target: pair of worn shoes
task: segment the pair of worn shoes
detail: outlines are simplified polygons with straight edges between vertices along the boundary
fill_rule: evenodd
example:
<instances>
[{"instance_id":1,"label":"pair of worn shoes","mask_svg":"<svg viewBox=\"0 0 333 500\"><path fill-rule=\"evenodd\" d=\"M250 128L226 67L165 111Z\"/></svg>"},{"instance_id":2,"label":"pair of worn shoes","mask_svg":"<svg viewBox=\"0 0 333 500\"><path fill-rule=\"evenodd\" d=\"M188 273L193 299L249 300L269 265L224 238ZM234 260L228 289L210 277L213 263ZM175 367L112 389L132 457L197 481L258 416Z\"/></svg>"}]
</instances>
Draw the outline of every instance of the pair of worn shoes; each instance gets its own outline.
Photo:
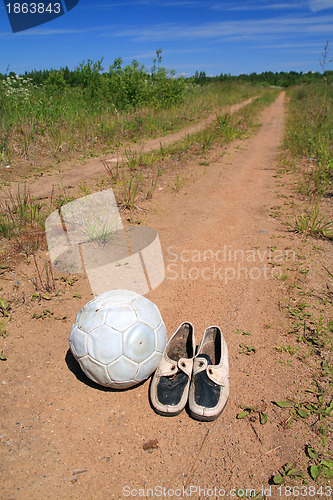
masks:
<instances>
[{"instance_id":1,"label":"pair of worn shoes","mask_svg":"<svg viewBox=\"0 0 333 500\"><path fill-rule=\"evenodd\" d=\"M183 322L168 342L161 361L152 379L150 387L150 395L151 403L156 412L162 415L169 416L178 415L185 407L187 402L190 415L198 420L205 421L215 420L222 412L228 400L229 390L228 349L220 328L216 326L211 326L205 330L202 340L196 352L196 346L193 327L191 323Z\"/></svg>"}]
</instances>

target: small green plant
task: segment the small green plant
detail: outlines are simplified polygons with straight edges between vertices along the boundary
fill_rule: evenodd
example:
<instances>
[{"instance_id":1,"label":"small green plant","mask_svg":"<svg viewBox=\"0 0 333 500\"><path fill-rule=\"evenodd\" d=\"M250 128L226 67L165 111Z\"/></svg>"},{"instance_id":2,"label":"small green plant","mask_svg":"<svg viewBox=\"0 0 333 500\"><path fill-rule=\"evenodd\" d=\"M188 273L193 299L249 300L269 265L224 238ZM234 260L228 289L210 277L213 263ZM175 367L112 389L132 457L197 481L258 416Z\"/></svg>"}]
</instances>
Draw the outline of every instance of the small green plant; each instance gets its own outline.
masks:
<instances>
[{"instance_id":1,"label":"small green plant","mask_svg":"<svg viewBox=\"0 0 333 500\"><path fill-rule=\"evenodd\" d=\"M49 309L44 309L39 313L33 313L32 318L35 319L44 319L48 317L53 316L53 312Z\"/></svg>"},{"instance_id":2,"label":"small green plant","mask_svg":"<svg viewBox=\"0 0 333 500\"><path fill-rule=\"evenodd\" d=\"M77 277L69 275L65 276L66 275L62 275L60 279L60 281L61 281L68 284L69 286L73 286L78 279Z\"/></svg>"},{"instance_id":3,"label":"small green plant","mask_svg":"<svg viewBox=\"0 0 333 500\"><path fill-rule=\"evenodd\" d=\"M11 305L7 304L0 298L0 314L5 317L7 317L9 316L10 306Z\"/></svg>"},{"instance_id":4,"label":"small green plant","mask_svg":"<svg viewBox=\"0 0 333 500\"><path fill-rule=\"evenodd\" d=\"M8 239L12 236L15 229L15 226L13 222L7 219L6 215L4 213L0 213L0 235L7 239Z\"/></svg>"},{"instance_id":5,"label":"small green plant","mask_svg":"<svg viewBox=\"0 0 333 500\"><path fill-rule=\"evenodd\" d=\"M140 154L135 151L129 149L125 149L125 158L124 163L129 172L134 172L138 169L140 162Z\"/></svg>"},{"instance_id":6,"label":"small green plant","mask_svg":"<svg viewBox=\"0 0 333 500\"><path fill-rule=\"evenodd\" d=\"M53 198L52 200L56 209L58 210L63 206L75 200L75 197L73 196L68 196L66 192L64 191L63 193L59 193L54 200Z\"/></svg>"},{"instance_id":7,"label":"small green plant","mask_svg":"<svg viewBox=\"0 0 333 500\"><path fill-rule=\"evenodd\" d=\"M42 204L36 201L29 191L25 187L22 194L19 188L18 189L16 195L9 191L6 199L0 201L0 220L5 221L12 226L15 230L19 230L28 225L41 225L43 222L41 215Z\"/></svg>"},{"instance_id":8,"label":"small green plant","mask_svg":"<svg viewBox=\"0 0 333 500\"><path fill-rule=\"evenodd\" d=\"M295 346L287 345L285 345L283 346L280 345L275 347L275 350L279 352L283 352L288 353L291 357L299 351L299 348Z\"/></svg>"},{"instance_id":9,"label":"small green plant","mask_svg":"<svg viewBox=\"0 0 333 500\"><path fill-rule=\"evenodd\" d=\"M280 408L289 410L289 414L287 418L284 422L284 424L288 429L294 421L311 418L313 420L312 427L315 428L315 424L320 422L322 426L323 419L331 416L333 409L333 403L330 399L329 395L323 393L322 389L318 385L318 391L316 392L308 390L309 394L315 396L312 400L296 402L297 401L273 401L273 404Z\"/></svg>"},{"instance_id":10,"label":"small green plant","mask_svg":"<svg viewBox=\"0 0 333 500\"><path fill-rule=\"evenodd\" d=\"M14 246L20 251L24 251L27 255L36 251L36 249L44 245L44 225L45 217L44 204L36 200L25 187L22 193L19 187L16 194L8 192L6 199L0 201L0 236L12 241Z\"/></svg>"},{"instance_id":11,"label":"small green plant","mask_svg":"<svg viewBox=\"0 0 333 500\"><path fill-rule=\"evenodd\" d=\"M333 320L330 318L326 318L321 314L318 320L316 320L313 318L307 323L304 324L303 333L303 341L315 347L326 348L331 346L332 342L333 324Z\"/></svg>"},{"instance_id":12,"label":"small green plant","mask_svg":"<svg viewBox=\"0 0 333 500\"><path fill-rule=\"evenodd\" d=\"M122 187L121 192L120 205L122 208L131 210L135 208L135 203L141 178L140 174L136 173L135 177L131 174L126 174L123 168L122 173Z\"/></svg>"},{"instance_id":13,"label":"small green plant","mask_svg":"<svg viewBox=\"0 0 333 500\"><path fill-rule=\"evenodd\" d=\"M309 445L307 445L305 451L307 457L309 458L310 464L308 468L308 472L311 478L316 481L320 477L324 479L329 480L333 478L333 461L327 458L323 454L319 453L313 448Z\"/></svg>"},{"instance_id":14,"label":"small green plant","mask_svg":"<svg viewBox=\"0 0 333 500\"><path fill-rule=\"evenodd\" d=\"M151 186L148 190L146 195L146 199L150 199L152 197L153 193L156 188L157 184L159 178L162 173L162 171L160 167L158 167L156 175L153 178L151 182Z\"/></svg>"},{"instance_id":15,"label":"small green plant","mask_svg":"<svg viewBox=\"0 0 333 500\"><path fill-rule=\"evenodd\" d=\"M294 226L290 225L296 232L300 233L304 233L308 234L312 236L321 236L326 238L333 239L333 221L324 216L320 214L319 208L318 204L305 213L301 214L295 216L295 221Z\"/></svg>"},{"instance_id":16,"label":"small green plant","mask_svg":"<svg viewBox=\"0 0 333 500\"><path fill-rule=\"evenodd\" d=\"M209 129L203 132L201 142L201 147L203 155L205 155L208 149L209 150L213 144L214 138L213 134Z\"/></svg>"},{"instance_id":17,"label":"small green plant","mask_svg":"<svg viewBox=\"0 0 333 500\"><path fill-rule=\"evenodd\" d=\"M114 162L109 161L101 158L101 160L106 171L109 176L110 176L112 184L113 183L117 183L119 178L119 164L118 159L115 163L115 167L113 167Z\"/></svg>"},{"instance_id":18,"label":"small green plant","mask_svg":"<svg viewBox=\"0 0 333 500\"><path fill-rule=\"evenodd\" d=\"M179 174L177 174L176 179L175 185L176 186L172 187L172 191L176 193L180 191L185 184L187 179L184 175L182 178L181 178Z\"/></svg>"},{"instance_id":19,"label":"small green plant","mask_svg":"<svg viewBox=\"0 0 333 500\"><path fill-rule=\"evenodd\" d=\"M292 364L292 360L290 359L286 360L287 361L283 360L279 360L280 365L281 364L286 365L290 367Z\"/></svg>"},{"instance_id":20,"label":"small green plant","mask_svg":"<svg viewBox=\"0 0 333 500\"><path fill-rule=\"evenodd\" d=\"M38 264L35 253L33 256L33 260L35 267L36 273L36 277L34 283L37 292L39 290L49 292L54 292L56 289L56 285L55 278L53 273L52 264L48 261L44 261L44 265L42 269Z\"/></svg>"},{"instance_id":21,"label":"small green plant","mask_svg":"<svg viewBox=\"0 0 333 500\"><path fill-rule=\"evenodd\" d=\"M95 242L99 245L104 245L113 238L117 220L119 215L117 213L110 222L103 220L97 220L93 219L84 221L84 226L82 230L84 234L88 237L90 242Z\"/></svg>"},{"instance_id":22,"label":"small green plant","mask_svg":"<svg viewBox=\"0 0 333 500\"><path fill-rule=\"evenodd\" d=\"M266 404L261 410L256 407L251 406L241 405L242 411L238 413L236 417L238 420L242 420L248 418L252 421L255 421L258 417L261 424L261 425L265 425L268 421L268 417L266 411Z\"/></svg>"},{"instance_id":23,"label":"small green plant","mask_svg":"<svg viewBox=\"0 0 333 500\"><path fill-rule=\"evenodd\" d=\"M244 354L249 355L255 354L256 350L255 347L251 346L248 346L244 344L240 344L239 347L241 348L239 352L240 354Z\"/></svg>"},{"instance_id":24,"label":"small green plant","mask_svg":"<svg viewBox=\"0 0 333 500\"><path fill-rule=\"evenodd\" d=\"M0 323L0 336L4 338L8 336L9 335L7 329L6 330L6 325L4 320L1 320Z\"/></svg>"},{"instance_id":25,"label":"small green plant","mask_svg":"<svg viewBox=\"0 0 333 500\"><path fill-rule=\"evenodd\" d=\"M239 329L235 331L235 334L241 334L246 336L250 336L253 334L249 332L250 331L244 330Z\"/></svg>"},{"instance_id":26,"label":"small green plant","mask_svg":"<svg viewBox=\"0 0 333 500\"><path fill-rule=\"evenodd\" d=\"M311 313L307 310L310 306L309 304L301 302L297 303L297 304L289 306L288 309L289 316L296 319L300 321L303 321L308 318L311 317Z\"/></svg>"},{"instance_id":27,"label":"small green plant","mask_svg":"<svg viewBox=\"0 0 333 500\"><path fill-rule=\"evenodd\" d=\"M88 196L90 194L90 190L86 183L87 182L83 179L81 179L81 181L78 187L83 196Z\"/></svg>"},{"instance_id":28,"label":"small green plant","mask_svg":"<svg viewBox=\"0 0 333 500\"><path fill-rule=\"evenodd\" d=\"M290 462L292 463L285 464L280 470L280 471L272 476L272 480L273 484L278 485L284 484L287 480L289 477L289 479L300 478L305 478L305 477L304 473L297 468L297 464L294 462Z\"/></svg>"}]
</instances>

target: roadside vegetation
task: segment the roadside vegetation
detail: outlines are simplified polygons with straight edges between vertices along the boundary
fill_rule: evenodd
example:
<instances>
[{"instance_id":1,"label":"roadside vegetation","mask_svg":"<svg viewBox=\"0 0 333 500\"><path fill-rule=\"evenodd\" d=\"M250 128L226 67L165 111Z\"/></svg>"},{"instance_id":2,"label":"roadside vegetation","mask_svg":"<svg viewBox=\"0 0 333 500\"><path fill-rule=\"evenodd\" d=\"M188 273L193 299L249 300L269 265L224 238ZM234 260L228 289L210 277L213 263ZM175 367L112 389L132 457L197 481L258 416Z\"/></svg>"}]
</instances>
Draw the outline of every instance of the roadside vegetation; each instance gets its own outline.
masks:
<instances>
[{"instance_id":1,"label":"roadside vegetation","mask_svg":"<svg viewBox=\"0 0 333 500\"><path fill-rule=\"evenodd\" d=\"M322 72L320 84L300 85L288 89L288 111L281 157L281 171L277 176L283 184L286 173L292 182L293 193L286 204L288 230L298 235L295 239L295 263L284 270L283 277L287 295L281 307L289 321L290 328L286 334L287 344L275 347L278 352L288 353L289 359L280 362L291 366L293 355L302 361L305 374L308 369L311 375L299 389L296 398L274 403L285 416L282 424L287 428L303 426L309 430L304 447L304 457L295 457L295 462L281 465L281 469L272 476L272 484L294 484L300 481L305 486L312 480L318 485L311 490L320 496L333 477L332 447L333 381L333 325L332 318L333 276L332 259L324 257L332 255L333 225L333 209L331 201L333 193L333 87L328 81L326 72Z\"/></svg>"},{"instance_id":2,"label":"roadside vegetation","mask_svg":"<svg viewBox=\"0 0 333 500\"><path fill-rule=\"evenodd\" d=\"M102 60L95 62L89 60L80 64L73 72L66 69L43 72L35 72L21 76L11 73L0 78L0 166L29 166L35 169L49 168L70 157L79 156L87 157L113 151L126 142L136 142L144 138L158 136L179 129L193 121L201 119L214 110L222 106L239 101L258 94L258 86L242 82L236 84L228 82L202 87L175 75L161 66L161 51L157 51L157 56L150 71L136 61L124 67L120 58L116 59L107 73L102 66Z\"/></svg>"},{"instance_id":3,"label":"roadside vegetation","mask_svg":"<svg viewBox=\"0 0 333 500\"><path fill-rule=\"evenodd\" d=\"M135 60L125 66L121 58L117 58L107 71L103 66L103 59L84 61L73 70L62 68L58 70L38 70L19 75L12 72L0 76L0 166L30 167L30 171L40 171L51 168L63 161L79 155L86 158L116 150L121 144L140 141L144 138L162 135L179 129L206 116L214 110L259 94L264 87L294 85L301 82L309 83L318 81L317 73L300 74L293 72L280 74L269 72L241 76L221 75L217 77L207 77L203 71L189 78L179 77L162 66L162 50L157 50L150 69ZM333 72L325 71L327 83L331 82Z\"/></svg>"},{"instance_id":4,"label":"roadside vegetation","mask_svg":"<svg viewBox=\"0 0 333 500\"><path fill-rule=\"evenodd\" d=\"M66 69L56 71L34 72L21 76L11 74L0 77L0 161L3 195L0 201L0 236L2 245L1 260L9 251L22 252L28 256L45 245L44 224L47 214L78 197L112 186L115 191L120 208L133 211L140 201L151 198L169 158L169 163L188 154L197 154L205 163L205 156L214 143L225 144L254 130L257 125L256 114L275 97L276 91L247 83L219 82L202 86L173 75L161 66L161 50L157 52L150 71L136 61L125 67L118 58L106 73L102 66L102 60L82 62L73 72ZM47 199L36 200L25 186L7 193L6 181L16 179L22 182L31 175L40 175L52 168L57 169L63 160L101 156L121 150L126 152L116 165L103 160L107 176L96 186L87 186L85 179L73 192L63 185L60 172L58 190L53 191ZM213 109L216 113L216 121L205 130L167 148L145 154L130 146L148 137L162 135L181 128L207 116ZM234 115L223 113L221 108L259 95L254 102ZM183 174L177 170L172 190L177 191L186 183Z\"/></svg>"},{"instance_id":5,"label":"roadside vegetation","mask_svg":"<svg viewBox=\"0 0 333 500\"><path fill-rule=\"evenodd\" d=\"M243 138L254 132L259 125L258 116L263 108L268 105L276 98L278 91L269 89L263 89L260 96L234 114L226 113L217 113L216 118L209 127L198 133L188 136L184 140L166 147L161 146L158 150L146 153L128 146L117 163L101 160L104 164L106 176L96 184L90 185L83 179L74 192L62 184L60 175L58 190L51 193L47 199L37 200L32 196L27 188L20 188L14 193L9 191L5 197L0 201L0 239L8 244L3 246L3 254L0 258L5 256L9 247L23 253L27 256L34 253L39 248L43 248L45 244L44 223L46 218L49 213L76 198L90 194L95 191L112 187L115 193L119 207L132 212L129 216L133 222L137 219L135 212L141 202L152 197L158 183L165 173L173 171L175 181L170 187L171 191L177 192L184 186L186 179L180 167L187 158L192 157L198 158L200 168L208 166L207 155L214 145L224 146L234 139ZM232 102L241 100L248 96L248 92L241 86L234 88L224 95L223 100ZM206 94L212 96L222 90L218 87L208 90Z\"/></svg>"},{"instance_id":6,"label":"roadside vegetation","mask_svg":"<svg viewBox=\"0 0 333 500\"><path fill-rule=\"evenodd\" d=\"M122 160L117 164L104 161L104 165L108 176L107 184L112 186L116 195L119 206L126 209L135 209L139 203L152 197L159 180L166 171L174 171L175 180L170 189L174 192L179 192L186 182L186 177L181 167L188 158L196 158L201 167L208 167L207 155L214 145L225 146L233 140L246 137L255 131L260 124L258 117L263 109L274 101L278 93L276 90L266 90L261 90L261 96L257 98L234 114L226 113L217 114L216 118L211 124L203 130L187 137L183 140L167 147L163 147L150 153L137 152L128 148ZM105 186L105 179L102 184Z\"/></svg>"},{"instance_id":7,"label":"roadside vegetation","mask_svg":"<svg viewBox=\"0 0 333 500\"><path fill-rule=\"evenodd\" d=\"M296 210L294 219L289 226L296 231L314 236L320 236L333 239L333 215L324 202L333 197L333 87L325 83L319 86L295 87L290 92L289 112L284 145L287 154L286 161L297 174L297 191L303 198L304 211Z\"/></svg>"}]
</instances>

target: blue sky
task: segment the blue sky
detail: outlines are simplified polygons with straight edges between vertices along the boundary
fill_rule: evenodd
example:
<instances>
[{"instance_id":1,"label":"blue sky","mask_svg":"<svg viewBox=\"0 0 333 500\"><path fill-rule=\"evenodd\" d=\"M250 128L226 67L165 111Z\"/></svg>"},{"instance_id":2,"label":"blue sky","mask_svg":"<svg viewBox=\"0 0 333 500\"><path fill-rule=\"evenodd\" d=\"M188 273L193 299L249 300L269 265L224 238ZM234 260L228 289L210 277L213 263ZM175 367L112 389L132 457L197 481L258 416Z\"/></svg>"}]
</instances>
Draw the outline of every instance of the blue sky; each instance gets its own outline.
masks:
<instances>
[{"instance_id":1,"label":"blue sky","mask_svg":"<svg viewBox=\"0 0 333 500\"><path fill-rule=\"evenodd\" d=\"M64 15L36 28L13 34L7 16L3 3L0 3L0 72L4 74L9 65L9 70L21 74L26 70L58 68L67 66L72 69L85 59L97 60L104 57L103 65L106 71L116 58L121 57L126 65L135 58L149 69L152 65L152 60L157 49L162 49L163 66L180 74L191 75L196 71L205 71L207 75L234 74L269 71L321 71L319 61L326 42L330 40L331 60L333 56L333 0L219 0L80 0L77 6ZM326 67L333 70L333 62Z\"/></svg>"}]
</instances>

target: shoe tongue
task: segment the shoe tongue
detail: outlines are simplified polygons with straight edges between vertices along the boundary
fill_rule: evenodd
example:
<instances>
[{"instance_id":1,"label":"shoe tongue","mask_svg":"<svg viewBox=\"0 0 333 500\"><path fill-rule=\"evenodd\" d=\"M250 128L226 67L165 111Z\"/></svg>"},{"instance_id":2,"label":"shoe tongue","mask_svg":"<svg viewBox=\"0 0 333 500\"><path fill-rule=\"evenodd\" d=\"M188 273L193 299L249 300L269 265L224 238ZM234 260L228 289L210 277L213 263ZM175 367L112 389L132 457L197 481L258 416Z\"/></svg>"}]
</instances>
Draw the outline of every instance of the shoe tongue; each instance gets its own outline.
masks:
<instances>
[{"instance_id":1,"label":"shoe tongue","mask_svg":"<svg viewBox=\"0 0 333 500\"><path fill-rule=\"evenodd\" d=\"M210 357L209 356L209 355L203 353L201 354L200 354L196 357L199 358L203 358L207 360L208 365L212 365L212 362Z\"/></svg>"}]
</instances>

